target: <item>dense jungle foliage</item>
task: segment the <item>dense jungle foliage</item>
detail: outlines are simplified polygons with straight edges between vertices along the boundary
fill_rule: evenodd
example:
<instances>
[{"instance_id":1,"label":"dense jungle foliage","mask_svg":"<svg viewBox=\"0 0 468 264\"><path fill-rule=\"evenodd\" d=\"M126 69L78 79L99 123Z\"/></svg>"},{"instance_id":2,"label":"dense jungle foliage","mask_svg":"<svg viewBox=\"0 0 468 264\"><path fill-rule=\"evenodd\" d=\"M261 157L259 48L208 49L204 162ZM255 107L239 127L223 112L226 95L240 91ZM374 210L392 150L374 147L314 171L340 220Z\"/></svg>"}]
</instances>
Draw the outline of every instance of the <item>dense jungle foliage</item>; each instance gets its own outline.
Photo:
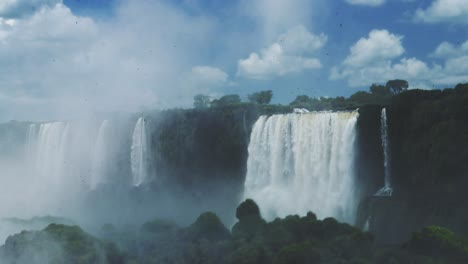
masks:
<instances>
[{"instance_id":1,"label":"dense jungle foliage","mask_svg":"<svg viewBox=\"0 0 468 264\"><path fill-rule=\"evenodd\" d=\"M206 264L211 263L264 264L341 263L377 263L381 264L413 263L417 264L464 263L468 260L468 241L441 227L431 226L414 233L410 239L403 244L391 246L377 246L372 234L339 222L332 218L318 220L312 212L303 217L293 215L267 222L261 218L258 206L251 200L247 199L236 210L237 222L230 232L215 214L210 212L202 213L194 223L186 227L179 227L172 221L158 219L145 223L138 229L122 231L110 225L104 225L101 240L87 234L77 226L71 226L52 224L41 231L26 231L8 238L5 245L0 248L0 256L4 264L15 263L83 263L149 263Z\"/></svg>"}]
</instances>

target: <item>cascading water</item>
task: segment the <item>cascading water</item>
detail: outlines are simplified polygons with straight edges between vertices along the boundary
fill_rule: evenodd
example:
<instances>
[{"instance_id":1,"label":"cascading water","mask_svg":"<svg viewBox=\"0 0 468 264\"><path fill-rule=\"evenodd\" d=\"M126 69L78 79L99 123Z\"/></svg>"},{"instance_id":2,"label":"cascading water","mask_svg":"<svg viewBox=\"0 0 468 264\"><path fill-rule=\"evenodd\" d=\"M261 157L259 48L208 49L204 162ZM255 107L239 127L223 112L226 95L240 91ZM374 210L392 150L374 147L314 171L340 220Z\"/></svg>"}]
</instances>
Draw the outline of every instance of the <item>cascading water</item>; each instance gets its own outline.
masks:
<instances>
[{"instance_id":1,"label":"cascading water","mask_svg":"<svg viewBox=\"0 0 468 264\"><path fill-rule=\"evenodd\" d=\"M37 133L38 133L36 124L30 124L28 130L27 148L28 156L29 158L33 159L35 158L37 142Z\"/></svg>"},{"instance_id":2,"label":"cascading water","mask_svg":"<svg viewBox=\"0 0 468 264\"><path fill-rule=\"evenodd\" d=\"M137 122L135 126L132 138L131 153L131 169L133 178L132 179L132 183L134 186L138 186L142 184L146 180L148 172L148 146L146 130L146 122L144 118L140 117Z\"/></svg>"},{"instance_id":3,"label":"cascading water","mask_svg":"<svg viewBox=\"0 0 468 264\"><path fill-rule=\"evenodd\" d=\"M129 115L102 115L81 119L52 122L23 122L0 124L0 144L4 155L0 157L1 177L0 191L5 199L0 208L0 217L9 216L28 218L35 216L49 215L64 216L85 221L92 217L107 222L117 220L132 214L146 215L148 211L147 203L141 201L140 191L131 187L148 183L151 166L148 154L150 148L147 139L149 131L145 120L140 119L136 126ZM129 205L125 211L116 210L125 203ZM0 231L0 240L4 238Z\"/></svg>"},{"instance_id":4,"label":"cascading water","mask_svg":"<svg viewBox=\"0 0 468 264\"><path fill-rule=\"evenodd\" d=\"M267 220L292 214L304 214L309 211L313 211L320 217L333 217L350 223L354 222L356 207L354 165L357 111L350 112L313 112L309 113L266 116L261 116L254 125L248 149L249 153L245 186L245 198L253 198L258 204Z\"/></svg>"},{"instance_id":5,"label":"cascading water","mask_svg":"<svg viewBox=\"0 0 468 264\"><path fill-rule=\"evenodd\" d=\"M109 176L112 176L112 184L131 183L136 186L140 185L146 180L148 172L148 152L146 124L145 119L139 118L133 130L130 150L124 139L129 136L112 130L122 127L122 123L105 120L100 123L93 121L54 122L29 125L26 145L30 159L34 164L34 175L42 185L59 185L65 182L72 186L78 184L83 188L96 189L99 185L111 183ZM127 168L130 173L124 175Z\"/></svg>"},{"instance_id":6,"label":"cascading water","mask_svg":"<svg viewBox=\"0 0 468 264\"><path fill-rule=\"evenodd\" d=\"M390 159L390 154L388 138L387 117L386 112L386 108L383 108L381 112L381 138L383 151L384 161L384 179L385 183L384 187L379 190L375 195L376 196L392 196L393 191L392 186L391 180Z\"/></svg>"},{"instance_id":7,"label":"cascading water","mask_svg":"<svg viewBox=\"0 0 468 264\"><path fill-rule=\"evenodd\" d=\"M111 146L110 138L110 134L111 130L110 125L108 120L104 120L101 125L99 129L93 155L91 176L90 183L91 189L95 189L98 185L106 182L109 168L112 166L111 161L110 144Z\"/></svg>"},{"instance_id":8,"label":"cascading water","mask_svg":"<svg viewBox=\"0 0 468 264\"><path fill-rule=\"evenodd\" d=\"M66 152L69 129L67 123L59 122L54 122L52 123L45 123L40 125L37 141L36 156L36 170L41 180L49 184L59 184L60 178L64 173L64 169L66 162Z\"/></svg>"}]
</instances>

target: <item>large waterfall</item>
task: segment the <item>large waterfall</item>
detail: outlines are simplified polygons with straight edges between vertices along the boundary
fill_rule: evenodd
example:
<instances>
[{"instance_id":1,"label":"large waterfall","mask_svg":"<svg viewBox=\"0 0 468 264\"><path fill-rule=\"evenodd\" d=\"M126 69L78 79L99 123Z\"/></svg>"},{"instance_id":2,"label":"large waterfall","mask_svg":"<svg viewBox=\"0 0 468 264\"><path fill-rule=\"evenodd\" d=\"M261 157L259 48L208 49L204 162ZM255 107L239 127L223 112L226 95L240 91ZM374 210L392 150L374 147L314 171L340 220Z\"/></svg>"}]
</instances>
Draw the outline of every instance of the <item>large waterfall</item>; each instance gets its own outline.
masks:
<instances>
[{"instance_id":1,"label":"large waterfall","mask_svg":"<svg viewBox=\"0 0 468 264\"><path fill-rule=\"evenodd\" d=\"M383 108L381 112L381 137L382 145L384 160L384 187L379 190L375 195L378 196L392 196L393 191L392 186L391 178L390 161L390 155L388 135L387 121L386 108Z\"/></svg>"},{"instance_id":2,"label":"large waterfall","mask_svg":"<svg viewBox=\"0 0 468 264\"><path fill-rule=\"evenodd\" d=\"M146 128L146 122L144 118L140 117L137 122L135 126L132 138L131 153L131 168L133 177L132 182L134 186L138 186L142 184L146 180L148 172L148 142Z\"/></svg>"},{"instance_id":3,"label":"large waterfall","mask_svg":"<svg viewBox=\"0 0 468 264\"><path fill-rule=\"evenodd\" d=\"M51 123L40 124L37 140L36 153L36 169L37 175L44 183L56 185L60 184L61 177L64 177L64 169L67 164L66 153L67 143L68 141L69 127L67 123L59 122L55 122Z\"/></svg>"},{"instance_id":4,"label":"large waterfall","mask_svg":"<svg viewBox=\"0 0 468 264\"><path fill-rule=\"evenodd\" d=\"M148 146L146 122L143 118L139 118L135 126L129 127L129 123L125 120L81 120L62 122L55 122L30 124L26 136L27 162L32 164L34 178L38 180L38 184L50 187L55 186L61 189L65 189L65 184L87 190L93 190L104 184L113 184L138 186L145 182L149 175L148 164Z\"/></svg>"},{"instance_id":5,"label":"large waterfall","mask_svg":"<svg viewBox=\"0 0 468 264\"><path fill-rule=\"evenodd\" d=\"M149 164L149 142L150 132L144 119L125 115L104 114L100 116L91 116L86 118L73 120L31 123L21 122L4 125L0 134L0 146L4 146L3 156L0 156L0 167L2 167L0 191L6 197L14 197L10 202L0 203L0 220L3 215L28 216L40 214L61 215L79 215L86 210L96 212L101 217L100 212L108 209L109 205L122 202L132 203L135 195L142 193L132 188L150 182L150 168L155 167ZM11 145L12 152L5 149Z\"/></svg>"},{"instance_id":6,"label":"large waterfall","mask_svg":"<svg viewBox=\"0 0 468 264\"><path fill-rule=\"evenodd\" d=\"M105 183L107 179L109 169L112 165L111 154L110 148L112 143L110 134L111 132L111 128L108 120L104 120L101 125L99 129L95 146L93 155L92 166L92 173L90 181L90 186L93 190L100 184Z\"/></svg>"},{"instance_id":7,"label":"large waterfall","mask_svg":"<svg viewBox=\"0 0 468 264\"><path fill-rule=\"evenodd\" d=\"M254 125L248 149L249 153L244 197L254 199L259 205L264 216L268 219L285 216L291 214L304 214L309 211L313 211L320 217L333 217L350 223L354 222L357 201L355 195L355 177L354 173L356 126L358 111L350 112L313 112L309 113L266 116L261 116Z\"/></svg>"},{"instance_id":8,"label":"large waterfall","mask_svg":"<svg viewBox=\"0 0 468 264\"><path fill-rule=\"evenodd\" d=\"M29 154L30 157L35 157L35 151L37 139L37 125L35 124L30 124L29 126L28 133L27 146L27 150Z\"/></svg>"}]
</instances>

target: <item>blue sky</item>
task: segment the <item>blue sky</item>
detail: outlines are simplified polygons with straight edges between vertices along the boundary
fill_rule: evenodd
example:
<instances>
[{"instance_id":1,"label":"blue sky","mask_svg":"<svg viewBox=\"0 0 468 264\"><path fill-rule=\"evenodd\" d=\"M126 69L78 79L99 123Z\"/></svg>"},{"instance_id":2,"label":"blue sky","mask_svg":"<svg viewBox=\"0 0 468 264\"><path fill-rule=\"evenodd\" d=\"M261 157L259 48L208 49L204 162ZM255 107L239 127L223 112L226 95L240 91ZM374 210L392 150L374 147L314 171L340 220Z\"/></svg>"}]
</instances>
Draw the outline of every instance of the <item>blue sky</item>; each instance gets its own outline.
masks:
<instances>
[{"instance_id":1,"label":"blue sky","mask_svg":"<svg viewBox=\"0 0 468 264\"><path fill-rule=\"evenodd\" d=\"M0 119L41 120L59 118L70 118L84 114L119 111L139 111L152 108L189 107L195 94L202 93L214 97L235 93L244 97L249 93L266 89L274 90L274 102L287 103L300 94L315 96L348 96L357 90L365 90L373 83L384 83L390 79L400 78L409 80L411 87L425 89L451 87L460 82L468 82L468 0L241 0L233 1L197 0L153 1L145 0L12 0L0 4L0 81Z\"/></svg>"}]
</instances>

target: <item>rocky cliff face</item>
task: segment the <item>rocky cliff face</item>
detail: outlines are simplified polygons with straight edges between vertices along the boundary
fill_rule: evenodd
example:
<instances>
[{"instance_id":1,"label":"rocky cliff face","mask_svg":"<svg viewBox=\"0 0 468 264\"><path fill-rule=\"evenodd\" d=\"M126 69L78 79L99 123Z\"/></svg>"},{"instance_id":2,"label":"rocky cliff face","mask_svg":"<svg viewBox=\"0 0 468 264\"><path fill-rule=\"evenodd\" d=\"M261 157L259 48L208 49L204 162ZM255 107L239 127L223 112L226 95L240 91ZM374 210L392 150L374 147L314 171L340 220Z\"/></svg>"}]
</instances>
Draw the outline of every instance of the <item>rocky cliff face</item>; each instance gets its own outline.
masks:
<instances>
[{"instance_id":1,"label":"rocky cliff face","mask_svg":"<svg viewBox=\"0 0 468 264\"><path fill-rule=\"evenodd\" d=\"M449 89L441 91L423 91L419 90L409 91L395 97L390 105L388 114L389 120L389 133L393 160L391 164L394 184L394 197L369 197L362 202L361 210L366 211L359 224L363 226L364 219L368 218L370 230L376 234L376 238L383 243L395 243L400 242L408 238L410 232L428 225L439 225L447 227L461 234L468 235L468 229L465 224L468 219L466 188L468 184L468 121L468 85L459 85L454 89Z\"/></svg>"}]
</instances>

